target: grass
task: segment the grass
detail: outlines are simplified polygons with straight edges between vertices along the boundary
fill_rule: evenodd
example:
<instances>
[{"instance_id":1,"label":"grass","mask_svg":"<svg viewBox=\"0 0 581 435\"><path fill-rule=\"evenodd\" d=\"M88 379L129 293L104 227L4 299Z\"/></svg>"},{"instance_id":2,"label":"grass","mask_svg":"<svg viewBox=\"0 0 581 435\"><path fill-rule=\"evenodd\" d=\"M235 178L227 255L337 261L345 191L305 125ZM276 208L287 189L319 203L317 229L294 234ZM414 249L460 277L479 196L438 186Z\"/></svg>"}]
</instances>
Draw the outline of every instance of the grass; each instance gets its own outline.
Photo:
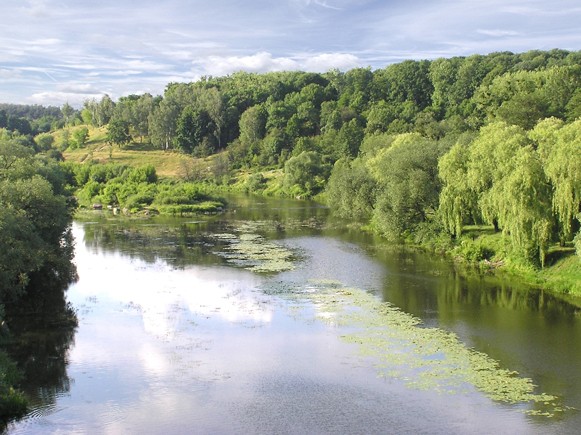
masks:
<instances>
[{"instance_id":1,"label":"grass","mask_svg":"<svg viewBox=\"0 0 581 435\"><path fill-rule=\"evenodd\" d=\"M556 293L565 294L581 298L581 258L575 253L575 249L571 246L560 247L557 243L550 247L544 268L537 268L529 264L523 259L511 252L508 242L504 239L501 233L495 233L492 227L480 226L472 226L467 228L462 236L449 252L456 260L476 265L479 269L501 273L506 273L517 277L528 284L550 290Z\"/></svg>"},{"instance_id":2,"label":"grass","mask_svg":"<svg viewBox=\"0 0 581 435\"><path fill-rule=\"evenodd\" d=\"M163 178L183 178L187 165L191 164L194 159L179 153L173 152L167 152L159 150L151 150L143 152L143 145L137 144L132 144L122 149L115 145L111 151L109 144L97 143L80 149L68 150L63 153L65 160L81 163L85 161L90 160L101 163L115 163L127 165L133 167L142 167L148 165L154 165L157 175Z\"/></svg>"}]
</instances>

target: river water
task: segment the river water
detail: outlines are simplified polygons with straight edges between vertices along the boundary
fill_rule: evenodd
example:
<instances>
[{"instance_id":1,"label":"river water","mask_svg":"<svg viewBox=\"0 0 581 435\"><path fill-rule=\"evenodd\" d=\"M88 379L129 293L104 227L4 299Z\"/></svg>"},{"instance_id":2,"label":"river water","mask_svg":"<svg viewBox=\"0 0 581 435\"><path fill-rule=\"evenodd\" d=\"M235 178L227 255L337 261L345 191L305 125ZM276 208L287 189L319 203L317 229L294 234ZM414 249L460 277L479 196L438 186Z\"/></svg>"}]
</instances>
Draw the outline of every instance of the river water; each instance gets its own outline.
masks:
<instances>
[{"instance_id":1,"label":"river water","mask_svg":"<svg viewBox=\"0 0 581 435\"><path fill-rule=\"evenodd\" d=\"M108 434L129 433L295 434L342 433L459 433L577 433L581 425L581 319L576 306L506 279L461 275L447 259L387 246L370 236L343 228L329 219L327 210L313 203L238 198L225 215L191 218L120 219L103 213L74 223L79 280L66 293L80 320L76 330L38 334L28 357L28 383L23 387L34 405L29 415L7 428L13 434L72 433ZM469 363L450 358L471 359L476 355L535 384L534 394L553 395L549 404L495 398L470 377L454 383L442 367L455 371ZM399 319L379 328L380 332L391 331L390 337L369 341L366 332L379 330L365 320L381 311L375 305L361 317L343 317L335 312L340 303L347 314L363 309L351 295L390 303ZM461 350L442 349L419 355L416 348L429 346L435 331ZM408 319L421 320L417 325L398 330ZM319 293L332 294L321 300Z\"/></svg>"}]
</instances>

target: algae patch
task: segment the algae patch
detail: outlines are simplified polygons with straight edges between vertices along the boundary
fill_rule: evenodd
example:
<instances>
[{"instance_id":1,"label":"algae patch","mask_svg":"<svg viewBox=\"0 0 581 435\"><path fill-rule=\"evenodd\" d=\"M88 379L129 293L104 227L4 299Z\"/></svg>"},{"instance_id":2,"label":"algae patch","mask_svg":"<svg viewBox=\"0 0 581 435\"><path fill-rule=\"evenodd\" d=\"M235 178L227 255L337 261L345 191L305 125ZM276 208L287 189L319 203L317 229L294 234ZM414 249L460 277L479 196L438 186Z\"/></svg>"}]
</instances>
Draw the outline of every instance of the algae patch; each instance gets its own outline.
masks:
<instances>
[{"instance_id":1,"label":"algae patch","mask_svg":"<svg viewBox=\"0 0 581 435\"><path fill-rule=\"evenodd\" d=\"M235 265L255 272L276 273L294 269L297 257L292 251L281 244L270 241L255 231L260 227L244 221L243 223L233 228L231 233L225 233L215 234L213 237L227 244L222 251L215 253L226 259L230 263Z\"/></svg>"},{"instance_id":2,"label":"algae patch","mask_svg":"<svg viewBox=\"0 0 581 435\"><path fill-rule=\"evenodd\" d=\"M537 392L532 380L521 376L516 372L500 367L499 363L485 354L465 346L455 334L438 328L424 328L420 319L402 311L390 304L379 301L376 297L360 289L347 289L333 282L315 282L303 288L300 298L310 300L315 306L318 318L334 326L339 326L342 339L357 346L362 355L371 358L380 376L401 379L410 387L438 391L444 393L467 393L476 389L496 401L516 406L527 414L551 417L570 409L560 404L557 397Z\"/></svg>"}]
</instances>

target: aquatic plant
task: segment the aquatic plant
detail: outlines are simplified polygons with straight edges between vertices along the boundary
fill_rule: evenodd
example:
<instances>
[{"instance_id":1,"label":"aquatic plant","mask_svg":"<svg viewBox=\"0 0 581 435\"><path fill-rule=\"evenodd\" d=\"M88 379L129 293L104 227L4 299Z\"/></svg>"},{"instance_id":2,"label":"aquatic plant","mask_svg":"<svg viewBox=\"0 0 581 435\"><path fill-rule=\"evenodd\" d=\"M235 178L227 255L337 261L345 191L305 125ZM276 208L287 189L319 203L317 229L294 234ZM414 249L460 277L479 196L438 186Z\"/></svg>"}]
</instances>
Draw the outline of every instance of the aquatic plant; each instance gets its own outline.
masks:
<instances>
[{"instance_id":1,"label":"aquatic plant","mask_svg":"<svg viewBox=\"0 0 581 435\"><path fill-rule=\"evenodd\" d=\"M501 367L499 363L484 353L468 347L453 333L442 329L425 327L419 319L386 302L382 302L375 296L363 290L343 287L339 282L317 281L305 286L300 294L294 293L295 297L311 301L316 308L318 318L333 325L348 329L346 333L341 332L341 339L357 346L361 355L372 358L380 376L396 378L404 381L409 387L448 393L468 393L476 389L495 401L517 406L527 414L551 417L570 408L560 405L557 397L539 392L531 379L520 376L517 372Z\"/></svg>"},{"instance_id":2,"label":"aquatic plant","mask_svg":"<svg viewBox=\"0 0 581 435\"><path fill-rule=\"evenodd\" d=\"M228 244L223 251L214 252L223 257L230 263L247 269L255 272L272 273L276 273L291 270L295 268L296 257L293 252L281 244L267 240L266 238L255 232L263 224L260 222L253 223L249 222L242 222L233 228L234 233L226 233L214 234L213 237Z\"/></svg>"}]
</instances>

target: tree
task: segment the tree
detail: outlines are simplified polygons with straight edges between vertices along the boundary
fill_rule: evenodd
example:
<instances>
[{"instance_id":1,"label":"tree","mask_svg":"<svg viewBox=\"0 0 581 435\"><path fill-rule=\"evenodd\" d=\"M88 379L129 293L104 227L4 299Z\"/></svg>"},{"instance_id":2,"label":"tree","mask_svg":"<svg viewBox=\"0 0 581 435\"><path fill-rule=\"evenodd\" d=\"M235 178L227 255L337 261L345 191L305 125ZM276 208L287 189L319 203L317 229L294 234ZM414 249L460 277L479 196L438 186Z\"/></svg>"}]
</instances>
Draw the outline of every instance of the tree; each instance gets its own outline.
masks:
<instances>
[{"instance_id":1,"label":"tree","mask_svg":"<svg viewBox=\"0 0 581 435\"><path fill-rule=\"evenodd\" d=\"M482 128L478 136L470 146L470 151L468 167L466 178L470 189L477 199L481 215L485 222L494 225L497 230L499 213L497 197L497 192L502 184L502 180L510 174L514 168L513 158L521 148L528 144L528 140L523 129L517 126L510 126L502 122L497 122Z\"/></svg>"},{"instance_id":2,"label":"tree","mask_svg":"<svg viewBox=\"0 0 581 435\"><path fill-rule=\"evenodd\" d=\"M551 182L553 190L552 201L552 207L558 220L561 242L570 241L579 225L581 208L581 119L566 125L554 119L550 119L539 123L530 134L535 141L544 164L544 170Z\"/></svg>"},{"instance_id":3,"label":"tree","mask_svg":"<svg viewBox=\"0 0 581 435\"><path fill-rule=\"evenodd\" d=\"M371 217L375 203L377 194L377 183L370 174L363 161L360 159L351 160L346 158L341 158L334 164L326 189L327 202L332 208L333 213L343 218L358 221L366 221Z\"/></svg>"},{"instance_id":4,"label":"tree","mask_svg":"<svg viewBox=\"0 0 581 435\"><path fill-rule=\"evenodd\" d=\"M362 141L364 136L364 131L357 119L353 119L350 121L343 124L337 136L336 143L336 155L338 158L343 157L353 157L357 156Z\"/></svg>"},{"instance_id":5,"label":"tree","mask_svg":"<svg viewBox=\"0 0 581 435\"><path fill-rule=\"evenodd\" d=\"M311 151L305 151L295 157L291 157L285 164L284 169L284 187L289 195L302 198L309 198L321 191L329 174L329 167L321 161L321 157L317 152Z\"/></svg>"},{"instance_id":6,"label":"tree","mask_svg":"<svg viewBox=\"0 0 581 435\"><path fill-rule=\"evenodd\" d=\"M497 181L497 186L494 190L494 196L492 200L497 204L499 225L503 228L503 233L509 237L513 246L525 259L534 264L538 262L543 267L551 238L553 223L551 205L551 187L543 169L538 153L530 146L525 146L517 151L513 159L513 169L503 180Z\"/></svg>"},{"instance_id":7,"label":"tree","mask_svg":"<svg viewBox=\"0 0 581 435\"><path fill-rule=\"evenodd\" d=\"M0 253L0 301L15 303L26 291L31 291L29 284L38 274L67 283L74 277L74 267L71 262L73 253L73 248L69 225L72 219L72 215L65 192L64 177L59 166L47 160L35 159L31 152L20 146L0 140L0 160L3 164L0 171L0 242L4 249ZM48 281L43 290L48 292L50 288Z\"/></svg>"},{"instance_id":8,"label":"tree","mask_svg":"<svg viewBox=\"0 0 581 435\"><path fill-rule=\"evenodd\" d=\"M165 97L160 103L148 117L150 138L153 144L158 146L164 150L168 150L173 147L174 140L176 129L177 120L180 113L180 106L169 97Z\"/></svg>"},{"instance_id":9,"label":"tree","mask_svg":"<svg viewBox=\"0 0 581 435\"><path fill-rule=\"evenodd\" d=\"M442 182L442 188L439 200L439 213L440 219L447 231L454 237L461 236L464 224L470 219L478 215L477 195L468 182L469 149L467 145L461 142L457 142L448 152L440 158L438 165L438 175Z\"/></svg>"},{"instance_id":10,"label":"tree","mask_svg":"<svg viewBox=\"0 0 581 435\"><path fill-rule=\"evenodd\" d=\"M109 123L110 120L113 115L115 107L115 104L109 96L110 95L105 94L97 105L96 110L95 117L97 126L101 127Z\"/></svg>"},{"instance_id":11,"label":"tree","mask_svg":"<svg viewBox=\"0 0 581 435\"><path fill-rule=\"evenodd\" d=\"M239 138L243 145L251 149L262 139L263 139L266 131L266 119L267 115L263 105L257 105L249 108L240 116L239 127L240 133Z\"/></svg>"},{"instance_id":12,"label":"tree","mask_svg":"<svg viewBox=\"0 0 581 435\"><path fill-rule=\"evenodd\" d=\"M132 117L132 125L137 135L140 136L140 141L143 142L143 137L148 135L149 121L149 115L153 112L154 108L154 100L150 93L146 93L139 97L135 104L133 108Z\"/></svg>"},{"instance_id":13,"label":"tree","mask_svg":"<svg viewBox=\"0 0 581 435\"><path fill-rule=\"evenodd\" d=\"M77 148L81 148L84 147L89 137L89 133L88 128L83 126L84 127L77 128L72 134L72 138L73 142Z\"/></svg>"},{"instance_id":14,"label":"tree","mask_svg":"<svg viewBox=\"0 0 581 435\"><path fill-rule=\"evenodd\" d=\"M53 135L49 133L41 133L34 138L34 140L38 147L41 151L47 151L52 148L53 145L55 141L55 139Z\"/></svg>"},{"instance_id":15,"label":"tree","mask_svg":"<svg viewBox=\"0 0 581 435\"><path fill-rule=\"evenodd\" d=\"M213 136L214 132L214 126L211 118L206 111L194 109L192 106L187 106L182 112L177 120L176 133L174 141L176 148L187 154L193 153L197 148L201 149L201 147L208 146L203 142L208 140L208 136ZM210 149L199 154L209 154L214 150Z\"/></svg>"},{"instance_id":16,"label":"tree","mask_svg":"<svg viewBox=\"0 0 581 435\"><path fill-rule=\"evenodd\" d=\"M127 144L131 141L131 137L129 133L129 125L126 121L120 120L111 120L107 127L107 141L112 144L116 144L120 146Z\"/></svg>"},{"instance_id":17,"label":"tree","mask_svg":"<svg viewBox=\"0 0 581 435\"><path fill-rule=\"evenodd\" d=\"M434 218L438 205L438 200L440 189L440 183L438 177L438 159L441 154L441 150L437 142L428 140L417 134L404 134L398 136L389 148L381 150L378 154L367 162L367 166L378 185L377 189L378 195L373 214L373 223L380 232L389 239L400 239L413 230L420 224Z\"/></svg>"},{"instance_id":18,"label":"tree","mask_svg":"<svg viewBox=\"0 0 581 435\"><path fill-rule=\"evenodd\" d=\"M214 137L217 144L218 148L222 148L222 138L223 132L227 119L226 107L223 96L219 90L215 87L211 87L203 90L198 98L200 107L205 111L211 120L211 124L213 125L213 130L211 133Z\"/></svg>"},{"instance_id":19,"label":"tree","mask_svg":"<svg viewBox=\"0 0 581 435\"><path fill-rule=\"evenodd\" d=\"M67 103L64 103L61 109L61 111L65 124L65 125L69 125L73 118L75 114L75 112L74 108Z\"/></svg>"}]
</instances>

